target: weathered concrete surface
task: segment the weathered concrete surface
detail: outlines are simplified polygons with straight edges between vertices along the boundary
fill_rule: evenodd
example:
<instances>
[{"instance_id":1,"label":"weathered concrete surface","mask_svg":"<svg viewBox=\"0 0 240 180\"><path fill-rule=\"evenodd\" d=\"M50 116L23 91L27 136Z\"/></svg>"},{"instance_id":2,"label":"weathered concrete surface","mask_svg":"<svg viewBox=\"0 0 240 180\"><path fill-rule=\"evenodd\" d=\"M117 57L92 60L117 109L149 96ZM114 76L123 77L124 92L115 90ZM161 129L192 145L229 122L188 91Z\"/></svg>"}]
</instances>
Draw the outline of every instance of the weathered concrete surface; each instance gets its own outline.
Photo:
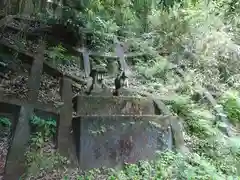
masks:
<instances>
[{"instance_id":1,"label":"weathered concrete surface","mask_svg":"<svg viewBox=\"0 0 240 180\"><path fill-rule=\"evenodd\" d=\"M108 73L112 76L115 76L116 78L118 71L119 68L117 67L119 66L118 62L114 59L115 60L109 60L107 64Z\"/></svg>"},{"instance_id":2,"label":"weathered concrete surface","mask_svg":"<svg viewBox=\"0 0 240 180\"><path fill-rule=\"evenodd\" d=\"M61 154L62 155L69 158L72 162L73 163L75 163L75 155L73 145L73 138L71 134L72 120L72 114L73 110L72 105L72 95L73 97L72 88L72 82L69 78L65 77L64 76L62 80L62 84L61 91L60 89L62 99L64 103L60 111L60 119L58 125L58 138L57 143L58 149Z\"/></svg>"},{"instance_id":3,"label":"weathered concrete surface","mask_svg":"<svg viewBox=\"0 0 240 180\"><path fill-rule=\"evenodd\" d=\"M6 103L1 103L0 101L0 114L9 114L11 117L13 128L12 126L13 130L15 129L15 125L17 122L19 115L20 110L20 106L15 105Z\"/></svg>"},{"instance_id":4,"label":"weathered concrete surface","mask_svg":"<svg viewBox=\"0 0 240 180\"><path fill-rule=\"evenodd\" d=\"M164 102L159 99L153 99L154 104L155 108L155 114L161 115L159 114L168 115L172 114L168 107L164 104Z\"/></svg>"},{"instance_id":5,"label":"weathered concrete surface","mask_svg":"<svg viewBox=\"0 0 240 180\"><path fill-rule=\"evenodd\" d=\"M20 176L24 173L25 169L25 158L24 156L25 152L28 142L30 134L30 128L28 122L31 115L33 111L33 108L30 104L29 106L25 106L21 108L19 117L18 121L12 142L8 153L5 171L4 178L5 179L19 179Z\"/></svg>"},{"instance_id":6,"label":"weathered concrete surface","mask_svg":"<svg viewBox=\"0 0 240 180\"><path fill-rule=\"evenodd\" d=\"M188 153L189 151L189 150L185 145L185 143L183 133L183 129L182 124L181 124L179 119L177 118L179 117L173 117L175 118L171 118L171 132L172 130L173 138L174 142L173 142L176 149L182 153Z\"/></svg>"},{"instance_id":7,"label":"weathered concrete surface","mask_svg":"<svg viewBox=\"0 0 240 180\"><path fill-rule=\"evenodd\" d=\"M174 144L174 147L178 150L183 153L189 152L188 148L185 145L183 134L183 129L181 125L180 121L178 117L172 117L170 120L171 124L170 122L169 135L170 133L169 139L169 143L170 141L173 142L168 144ZM155 111L156 114L170 115L172 114L171 112L163 102L159 99L154 99L154 104L156 108ZM173 148L169 146L169 149L171 149Z\"/></svg>"},{"instance_id":8,"label":"weathered concrete surface","mask_svg":"<svg viewBox=\"0 0 240 180\"><path fill-rule=\"evenodd\" d=\"M0 91L0 94L2 94L2 97L0 97L0 103L7 104L16 105L20 107L26 105L30 103L28 99L15 99L17 98L10 96L12 95L7 95L2 91ZM37 110L38 109L45 111L54 113L58 113L59 110L54 106L55 105L50 103L46 104L45 104L41 102L37 101L34 106ZM0 108L1 110L1 105Z\"/></svg>"},{"instance_id":9,"label":"weathered concrete surface","mask_svg":"<svg viewBox=\"0 0 240 180\"><path fill-rule=\"evenodd\" d=\"M14 116L13 121L13 125L17 123L19 115L19 113L22 105L23 106L27 104L28 103L21 103L21 101L14 99L15 100L11 100L8 102L2 102L0 99L0 114L11 114L11 117ZM55 109L47 108L50 107L45 104L37 104L34 109L34 113L39 117L45 119L51 117L52 117L55 119L59 119L59 114ZM45 110L44 105L47 106Z\"/></svg>"},{"instance_id":10,"label":"weathered concrete surface","mask_svg":"<svg viewBox=\"0 0 240 180\"><path fill-rule=\"evenodd\" d=\"M29 88L28 96L29 104L22 106L20 112L19 118L14 135L10 149L8 153L7 161L6 166L4 177L4 179L8 180L13 179L19 179L20 176L24 173L25 169L25 158L24 154L25 154L26 147L28 143L30 135L30 131L29 120L31 116L34 109L34 104L37 100L38 93L40 86L40 80L42 72L43 66L43 62L44 58L43 54L45 47L45 46L42 42L34 59L31 70L30 76L28 80L28 90Z\"/></svg>"},{"instance_id":11,"label":"weathered concrete surface","mask_svg":"<svg viewBox=\"0 0 240 180\"><path fill-rule=\"evenodd\" d=\"M95 115L97 116L81 116L74 118L73 123L74 127L74 131L77 147L76 147L80 163L80 168L85 169L98 168L103 166L110 167L122 166L124 162L133 163L137 162L138 160L153 159L157 150L164 150L168 148L169 133L168 128L170 124L169 116L101 116ZM155 124L148 122L153 120Z\"/></svg>"},{"instance_id":12,"label":"weathered concrete surface","mask_svg":"<svg viewBox=\"0 0 240 180\"><path fill-rule=\"evenodd\" d=\"M119 115L123 114L134 115L154 115L154 107L152 101L150 101L144 98L129 97L125 96L121 97L107 96L78 96L77 99L77 106L75 110L76 111L78 115Z\"/></svg>"}]
</instances>

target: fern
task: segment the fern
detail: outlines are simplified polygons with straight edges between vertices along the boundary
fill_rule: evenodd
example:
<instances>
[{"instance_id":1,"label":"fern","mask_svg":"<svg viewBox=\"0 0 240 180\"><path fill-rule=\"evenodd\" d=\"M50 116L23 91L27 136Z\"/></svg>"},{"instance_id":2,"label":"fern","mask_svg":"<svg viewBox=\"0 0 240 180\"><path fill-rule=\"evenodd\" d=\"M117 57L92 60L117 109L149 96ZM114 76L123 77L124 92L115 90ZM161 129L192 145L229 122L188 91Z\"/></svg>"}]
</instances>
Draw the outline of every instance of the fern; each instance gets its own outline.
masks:
<instances>
[{"instance_id":1,"label":"fern","mask_svg":"<svg viewBox=\"0 0 240 180\"><path fill-rule=\"evenodd\" d=\"M1 126L4 127L10 128L11 126L11 122L8 118L4 117L0 117L0 128Z\"/></svg>"},{"instance_id":2,"label":"fern","mask_svg":"<svg viewBox=\"0 0 240 180\"><path fill-rule=\"evenodd\" d=\"M30 120L30 123L35 127L35 131L40 131L44 137L49 138L49 137L53 137L56 133L56 126L57 128L56 120L52 119L53 118L45 119L47 120L41 118L34 115Z\"/></svg>"}]
</instances>

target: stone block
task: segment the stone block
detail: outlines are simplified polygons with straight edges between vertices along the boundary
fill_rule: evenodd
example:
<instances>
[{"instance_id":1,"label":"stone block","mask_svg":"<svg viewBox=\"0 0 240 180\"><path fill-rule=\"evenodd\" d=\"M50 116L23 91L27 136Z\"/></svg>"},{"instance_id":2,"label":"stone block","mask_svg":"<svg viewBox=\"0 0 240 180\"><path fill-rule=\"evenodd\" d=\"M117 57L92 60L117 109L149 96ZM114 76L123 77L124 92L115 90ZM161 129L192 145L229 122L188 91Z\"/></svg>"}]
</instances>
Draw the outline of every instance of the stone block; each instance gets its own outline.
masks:
<instances>
[{"instance_id":1,"label":"stone block","mask_svg":"<svg viewBox=\"0 0 240 180\"><path fill-rule=\"evenodd\" d=\"M63 77L62 82L61 93L62 99L64 103L60 111L60 118L58 126L58 134L57 143L58 149L62 156L68 157L71 161L73 163L75 163L75 156L73 146L72 136L71 132L72 126L72 114L73 110L72 105L72 95L73 97L72 88L72 82L69 78L65 77Z\"/></svg>"},{"instance_id":2,"label":"stone block","mask_svg":"<svg viewBox=\"0 0 240 180\"><path fill-rule=\"evenodd\" d=\"M128 96L115 97L113 96L78 96L77 99L77 104L76 109L77 115L130 115L154 115L154 107L153 102L148 100L148 99L143 98L139 98Z\"/></svg>"},{"instance_id":3,"label":"stone block","mask_svg":"<svg viewBox=\"0 0 240 180\"><path fill-rule=\"evenodd\" d=\"M98 168L103 166L110 167L122 166L124 162L130 163L134 163L139 160L150 159L154 159L156 150L162 151L165 150L169 147L169 136L170 116L119 116L99 116L81 116L73 118L74 134L76 140L77 152L80 163L80 168L84 170L94 168Z\"/></svg>"}]
</instances>

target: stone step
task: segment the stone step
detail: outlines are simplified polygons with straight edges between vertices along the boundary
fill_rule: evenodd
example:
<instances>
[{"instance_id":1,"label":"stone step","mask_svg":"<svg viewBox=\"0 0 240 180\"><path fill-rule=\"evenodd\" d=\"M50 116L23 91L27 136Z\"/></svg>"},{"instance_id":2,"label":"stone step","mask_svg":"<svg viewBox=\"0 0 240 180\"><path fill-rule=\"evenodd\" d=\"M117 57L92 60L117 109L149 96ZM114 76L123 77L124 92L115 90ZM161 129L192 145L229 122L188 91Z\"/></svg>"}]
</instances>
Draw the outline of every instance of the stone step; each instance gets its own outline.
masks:
<instances>
[{"instance_id":1,"label":"stone step","mask_svg":"<svg viewBox=\"0 0 240 180\"><path fill-rule=\"evenodd\" d=\"M73 135L75 140L76 152L79 162L80 168L85 170L87 169L103 167L111 167L122 166L124 162L134 163L140 160L154 159L156 150L163 151L167 149L172 149L173 144L172 138L172 134L170 126L172 116L143 115L144 116L129 115L105 116L91 115L79 116L73 118ZM65 146L71 147L70 143Z\"/></svg>"},{"instance_id":2,"label":"stone step","mask_svg":"<svg viewBox=\"0 0 240 180\"><path fill-rule=\"evenodd\" d=\"M78 115L122 115L120 114L127 115L154 115L155 113L155 109L154 105L152 101L146 98L138 98L130 96L117 96L119 97L113 96L77 96L73 98L73 104L74 110L77 114Z\"/></svg>"}]
</instances>

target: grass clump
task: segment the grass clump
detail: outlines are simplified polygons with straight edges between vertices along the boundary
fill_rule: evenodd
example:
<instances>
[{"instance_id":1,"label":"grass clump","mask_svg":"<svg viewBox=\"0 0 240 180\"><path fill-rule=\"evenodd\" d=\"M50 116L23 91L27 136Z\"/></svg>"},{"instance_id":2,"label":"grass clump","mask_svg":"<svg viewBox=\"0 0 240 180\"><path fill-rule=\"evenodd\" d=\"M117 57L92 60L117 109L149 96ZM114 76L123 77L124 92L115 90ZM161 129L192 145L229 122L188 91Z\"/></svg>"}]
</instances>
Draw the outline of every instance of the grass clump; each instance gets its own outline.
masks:
<instances>
[{"instance_id":1,"label":"grass clump","mask_svg":"<svg viewBox=\"0 0 240 180\"><path fill-rule=\"evenodd\" d=\"M237 125L240 123L240 104L239 93L238 91L230 90L228 91L226 91L222 96L220 100L221 105L222 105L224 110L226 113L228 118L232 124Z\"/></svg>"},{"instance_id":2,"label":"grass clump","mask_svg":"<svg viewBox=\"0 0 240 180\"><path fill-rule=\"evenodd\" d=\"M224 179L223 174L219 171L210 163L205 159L194 153L187 156L180 154L172 152L163 152L158 154L155 161L151 161L149 162L145 161L141 161L137 164L131 164L125 165L124 169L120 171L112 170L114 169L109 169L105 171L106 175L104 179L118 180L147 179L177 179L192 179L192 178L201 180L204 179L208 180L209 178L218 179ZM100 174L101 174L99 170L90 171L84 175L80 176L80 179L87 179L91 180L99 178Z\"/></svg>"}]
</instances>

